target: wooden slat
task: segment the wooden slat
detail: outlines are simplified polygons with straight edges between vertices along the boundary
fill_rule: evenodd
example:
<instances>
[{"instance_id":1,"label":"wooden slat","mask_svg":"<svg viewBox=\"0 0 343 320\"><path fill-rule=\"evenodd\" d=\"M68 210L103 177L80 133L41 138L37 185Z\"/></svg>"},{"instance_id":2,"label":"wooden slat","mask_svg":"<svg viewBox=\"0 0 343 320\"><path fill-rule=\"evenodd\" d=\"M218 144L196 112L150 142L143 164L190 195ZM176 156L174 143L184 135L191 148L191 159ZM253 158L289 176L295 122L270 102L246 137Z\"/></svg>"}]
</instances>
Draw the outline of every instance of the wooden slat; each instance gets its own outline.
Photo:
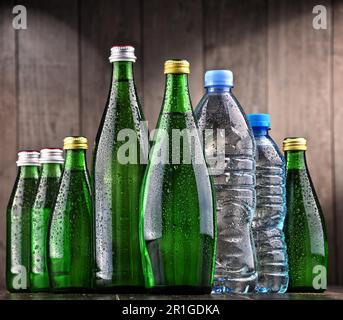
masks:
<instances>
[{"instance_id":1,"label":"wooden slat","mask_svg":"<svg viewBox=\"0 0 343 320\"><path fill-rule=\"evenodd\" d=\"M343 240L343 203L342 199L343 195L343 119L343 112L342 108L343 102L343 23L343 3L340 1L334 1L333 14L333 27L334 31L333 48L333 90L333 103L334 107L333 112L334 145L334 149L335 195L335 209L336 219L335 223L336 239L337 271L338 278L337 280L337 284L343 285L343 252L342 248Z\"/></svg>"},{"instance_id":2,"label":"wooden slat","mask_svg":"<svg viewBox=\"0 0 343 320\"><path fill-rule=\"evenodd\" d=\"M16 138L16 117L17 113L16 104L16 86L15 63L15 33L12 27L12 21L13 17L12 12L13 5L12 1L5 1L0 6L0 98L0 136L1 142L0 171L0 262L0 288L5 287L5 251L6 209L7 205L14 182L16 173L16 151L17 147Z\"/></svg>"},{"instance_id":3,"label":"wooden slat","mask_svg":"<svg viewBox=\"0 0 343 320\"><path fill-rule=\"evenodd\" d=\"M78 58L78 21L77 0L56 0L50 1L38 0L36 1L24 1L20 3L26 6L28 14L28 29L18 33L19 88L18 96L19 100L19 148L34 149L46 146L61 147L65 136L79 134L79 112L78 83L79 79Z\"/></svg>"},{"instance_id":4,"label":"wooden slat","mask_svg":"<svg viewBox=\"0 0 343 320\"><path fill-rule=\"evenodd\" d=\"M272 135L281 146L282 139L287 136L305 136L308 140L308 150L307 155L309 169L324 212L329 236L329 253L330 257L329 276L330 283L334 283L336 277L335 262L335 249L333 198L333 172L331 118L331 41L332 31L330 27L326 30L315 30L312 26L313 15L311 10L319 2L313 0L303 1L289 0L269 1L269 30L268 53L269 59L268 72L268 109L271 114ZM330 25L330 1L324 0L319 3L324 5L328 8L329 27Z\"/></svg>"},{"instance_id":5,"label":"wooden slat","mask_svg":"<svg viewBox=\"0 0 343 320\"><path fill-rule=\"evenodd\" d=\"M183 1L179 0L172 1L166 0L151 0L143 2L144 22L144 91L145 113L146 117L149 121L149 129L155 128L155 126L162 103L164 91L165 79L163 72L164 61L173 58L179 58L186 59L191 63L190 86L190 92L194 108L203 94L203 57L202 53L203 49L202 30L202 1L198 0Z\"/></svg>"},{"instance_id":6,"label":"wooden slat","mask_svg":"<svg viewBox=\"0 0 343 320\"><path fill-rule=\"evenodd\" d=\"M267 0L240 1L230 0L221 0L217 1L205 1L204 15L205 35L205 69L231 69L234 74L234 93L242 105L246 113L253 112L267 112L267 4Z\"/></svg>"},{"instance_id":7,"label":"wooden slat","mask_svg":"<svg viewBox=\"0 0 343 320\"><path fill-rule=\"evenodd\" d=\"M80 2L81 6L81 95L82 117L82 131L88 138L91 145L93 144L100 122L109 92L112 69L108 58L110 54L110 48L116 44L130 44L134 46L136 50L137 61L134 67L136 83L139 97L142 103L142 69L141 30L140 0L134 0L123 1L117 0L113 1L109 0L95 1L87 1Z\"/></svg>"}]
</instances>

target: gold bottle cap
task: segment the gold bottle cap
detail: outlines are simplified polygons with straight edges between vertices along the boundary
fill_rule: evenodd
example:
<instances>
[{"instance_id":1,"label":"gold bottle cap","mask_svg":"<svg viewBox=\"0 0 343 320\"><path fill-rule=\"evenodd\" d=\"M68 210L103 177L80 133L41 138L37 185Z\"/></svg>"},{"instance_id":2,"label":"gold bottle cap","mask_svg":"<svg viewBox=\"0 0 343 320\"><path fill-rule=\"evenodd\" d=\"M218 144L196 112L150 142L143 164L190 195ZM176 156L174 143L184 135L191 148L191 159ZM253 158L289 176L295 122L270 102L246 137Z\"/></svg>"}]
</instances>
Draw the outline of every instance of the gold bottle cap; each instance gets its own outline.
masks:
<instances>
[{"instance_id":1,"label":"gold bottle cap","mask_svg":"<svg viewBox=\"0 0 343 320\"><path fill-rule=\"evenodd\" d=\"M190 63L186 60L181 60L176 59L172 60L169 60L165 61L164 68L164 74L189 74L190 72Z\"/></svg>"},{"instance_id":2,"label":"gold bottle cap","mask_svg":"<svg viewBox=\"0 0 343 320\"><path fill-rule=\"evenodd\" d=\"M88 149L87 138L79 136L69 136L71 137L66 137L64 140L64 150L77 149Z\"/></svg>"},{"instance_id":3,"label":"gold bottle cap","mask_svg":"<svg viewBox=\"0 0 343 320\"><path fill-rule=\"evenodd\" d=\"M301 150L306 151L307 149L307 141L305 138L299 137L287 137L289 138L285 138L283 142L283 150L286 151L290 151L292 150L297 151Z\"/></svg>"}]
</instances>

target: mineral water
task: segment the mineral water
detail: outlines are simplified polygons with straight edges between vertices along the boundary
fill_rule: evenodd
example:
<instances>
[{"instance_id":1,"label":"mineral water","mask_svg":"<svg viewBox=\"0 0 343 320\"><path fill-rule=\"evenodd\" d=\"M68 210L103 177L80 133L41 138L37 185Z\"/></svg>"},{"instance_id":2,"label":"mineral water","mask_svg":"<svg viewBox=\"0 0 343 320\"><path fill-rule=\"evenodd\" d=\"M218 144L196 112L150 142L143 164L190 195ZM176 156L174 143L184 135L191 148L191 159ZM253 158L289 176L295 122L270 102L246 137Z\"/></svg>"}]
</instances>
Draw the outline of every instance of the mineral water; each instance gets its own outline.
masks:
<instances>
[{"instance_id":1,"label":"mineral water","mask_svg":"<svg viewBox=\"0 0 343 320\"><path fill-rule=\"evenodd\" d=\"M249 114L248 118L254 133L256 144L256 190L257 196L255 213L252 226L257 258L258 284L255 291L262 292L283 293L286 291L288 283L288 267L286 245L283 229L286 212L285 179L285 162L282 154L273 139L269 136L268 131L270 127L270 118L269 114Z\"/></svg>"},{"instance_id":2,"label":"mineral water","mask_svg":"<svg viewBox=\"0 0 343 320\"><path fill-rule=\"evenodd\" d=\"M199 131L203 133L204 148L209 170L213 177L215 187L217 204L217 221L218 233L215 275L213 292L217 293L230 292L245 293L251 291L255 288L257 277L255 266L255 259L254 246L251 231L251 223L255 207L255 144L253 134L249 126L243 110L231 91L233 84L233 76L230 70L212 70L205 73L205 83L206 93L195 110Z\"/></svg>"}]
</instances>

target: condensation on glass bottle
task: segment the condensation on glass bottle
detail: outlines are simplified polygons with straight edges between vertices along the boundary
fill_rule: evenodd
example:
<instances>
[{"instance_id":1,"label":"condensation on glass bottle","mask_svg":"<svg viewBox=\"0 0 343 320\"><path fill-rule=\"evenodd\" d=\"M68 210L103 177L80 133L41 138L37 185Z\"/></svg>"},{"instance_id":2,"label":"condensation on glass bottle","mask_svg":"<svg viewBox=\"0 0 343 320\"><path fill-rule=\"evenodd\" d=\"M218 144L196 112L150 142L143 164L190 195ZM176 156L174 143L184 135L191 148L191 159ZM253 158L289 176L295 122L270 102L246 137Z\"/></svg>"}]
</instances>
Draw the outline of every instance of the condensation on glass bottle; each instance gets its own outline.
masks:
<instances>
[{"instance_id":1,"label":"condensation on glass bottle","mask_svg":"<svg viewBox=\"0 0 343 320\"><path fill-rule=\"evenodd\" d=\"M229 292L240 293L246 293L254 290L257 280L257 273L255 269L255 253L253 240L251 232L251 224L255 208L255 143L252 131L242 108L232 93L233 83L233 76L230 70L210 70L205 73L205 84L206 92L196 108L195 114L200 132L203 132L203 138L206 157L210 172L213 176L217 202L217 218L218 232L216 266L213 293Z\"/></svg>"},{"instance_id":2,"label":"condensation on glass bottle","mask_svg":"<svg viewBox=\"0 0 343 320\"><path fill-rule=\"evenodd\" d=\"M166 83L163 103L158 122L148 166L145 176L141 196L141 208L140 239L143 257L143 265L146 283L146 287L150 290L167 293L210 293L213 281L216 235L215 201L210 177L208 173L203 151L196 126L192 109L188 86L189 63L184 60L167 60L165 64Z\"/></svg>"},{"instance_id":3,"label":"condensation on glass bottle","mask_svg":"<svg viewBox=\"0 0 343 320\"><path fill-rule=\"evenodd\" d=\"M7 208L7 236L6 259L6 279L7 289L11 292L29 291L30 287L29 275L30 261L30 217L37 190L39 178L39 152L35 151L22 151L18 153L18 159L17 164L18 168L18 172L15 184Z\"/></svg>"},{"instance_id":4,"label":"condensation on glass bottle","mask_svg":"<svg viewBox=\"0 0 343 320\"><path fill-rule=\"evenodd\" d=\"M307 165L305 153L307 149L307 143L306 139L299 137L292 137L284 139L283 146L286 157L286 199L287 213L285 223L285 234L287 247L289 266L289 284L287 292L322 292L326 290L327 286L328 250L328 244L326 227L323 213L313 185Z\"/></svg>"},{"instance_id":5,"label":"condensation on glass bottle","mask_svg":"<svg viewBox=\"0 0 343 320\"><path fill-rule=\"evenodd\" d=\"M53 291L67 292L84 291L90 290L92 286L92 278L94 270L93 249L93 215L90 184L86 160L87 139L83 137L67 137L64 139L65 163L58 192L49 223L48 236L48 267L51 289Z\"/></svg>"},{"instance_id":6,"label":"condensation on glass bottle","mask_svg":"<svg viewBox=\"0 0 343 320\"><path fill-rule=\"evenodd\" d=\"M30 262L30 275L31 291L47 291L50 287L48 270L47 265L47 238L49 221L57 194L62 173L62 168L64 161L62 149L52 148L45 148L40 151L41 176L40 177L38 188L31 215L31 229Z\"/></svg>"},{"instance_id":7,"label":"condensation on glass bottle","mask_svg":"<svg viewBox=\"0 0 343 320\"><path fill-rule=\"evenodd\" d=\"M95 217L95 241L96 267L95 284L98 290L110 290L138 292L144 290L144 280L142 268L138 234L139 214L139 195L147 160L147 131L143 114L136 90L133 69L136 58L133 46L114 46L111 50L110 62L112 63L112 77L109 95L98 131L94 147L92 175L93 179L93 193Z\"/></svg>"}]
</instances>

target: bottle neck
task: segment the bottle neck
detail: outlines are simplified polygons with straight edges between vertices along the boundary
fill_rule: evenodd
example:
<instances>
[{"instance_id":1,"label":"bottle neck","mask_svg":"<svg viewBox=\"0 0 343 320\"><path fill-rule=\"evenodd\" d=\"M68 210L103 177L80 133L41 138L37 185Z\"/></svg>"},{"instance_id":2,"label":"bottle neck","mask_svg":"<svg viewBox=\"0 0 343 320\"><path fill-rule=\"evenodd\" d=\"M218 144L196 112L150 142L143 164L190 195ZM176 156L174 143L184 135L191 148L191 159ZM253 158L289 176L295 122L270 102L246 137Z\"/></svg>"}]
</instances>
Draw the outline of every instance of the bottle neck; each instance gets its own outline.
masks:
<instances>
[{"instance_id":1,"label":"bottle neck","mask_svg":"<svg viewBox=\"0 0 343 320\"><path fill-rule=\"evenodd\" d=\"M298 150L294 150L289 151L286 151L286 165L287 169L306 169L307 165L306 164L306 160L305 151L301 150L297 151Z\"/></svg>"},{"instance_id":2,"label":"bottle neck","mask_svg":"<svg viewBox=\"0 0 343 320\"><path fill-rule=\"evenodd\" d=\"M262 136L267 136L268 134L269 129L265 127L252 127L253 133L255 137Z\"/></svg>"},{"instance_id":3,"label":"bottle neck","mask_svg":"<svg viewBox=\"0 0 343 320\"><path fill-rule=\"evenodd\" d=\"M206 92L209 93L216 93L231 92L232 88L231 86L214 86L210 87L206 87Z\"/></svg>"},{"instance_id":4,"label":"bottle neck","mask_svg":"<svg viewBox=\"0 0 343 320\"><path fill-rule=\"evenodd\" d=\"M114 64L113 65L112 82L116 82L123 81L132 80L134 79L133 72L133 62L129 61L116 61L112 63Z\"/></svg>"},{"instance_id":5,"label":"bottle neck","mask_svg":"<svg viewBox=\"0 0 343 320\"><path fill-rule=\"evenodd\" d=\"M66 150L65 166L65 170L86 170L86 150L82 149L77 149L73 150Z\"/></svg>"},{"instance_id":6,"label":"bottle neck","mask_svg":"<svg viewBox=\"0 0 343 320\"><path fill-rule=\"evenodd\" d=\"M31 166L20 166L19 169L19 177L22 178L29 178L38 179L39 177L39 166L29 165Z\"/></svg>"},{"instance_id":7,"label":"bottle neck","mask_svg":"<svg viewBox=\"0 0 343 320\"><path fill-rule=\"evenodd\" d=\"M187 74L166 74L166 84L164 97L163 110L165 112L178 112L183 113L188 112L192 112L191 99L190 101L188 82L188 78Z\"/></svg>"},{"instance_id":8,"label":"bottle neck","mask_svg":"<svg viewBox=\"0 0 343 320\"><path fill-rule=\"evenodd\" d=\"M62 165L57 163L44 163L42 166L41 176L44 177L49 178L47 177L55 178L59 178L61 175L62 169Z\"/></svg>"}]
</instances>

